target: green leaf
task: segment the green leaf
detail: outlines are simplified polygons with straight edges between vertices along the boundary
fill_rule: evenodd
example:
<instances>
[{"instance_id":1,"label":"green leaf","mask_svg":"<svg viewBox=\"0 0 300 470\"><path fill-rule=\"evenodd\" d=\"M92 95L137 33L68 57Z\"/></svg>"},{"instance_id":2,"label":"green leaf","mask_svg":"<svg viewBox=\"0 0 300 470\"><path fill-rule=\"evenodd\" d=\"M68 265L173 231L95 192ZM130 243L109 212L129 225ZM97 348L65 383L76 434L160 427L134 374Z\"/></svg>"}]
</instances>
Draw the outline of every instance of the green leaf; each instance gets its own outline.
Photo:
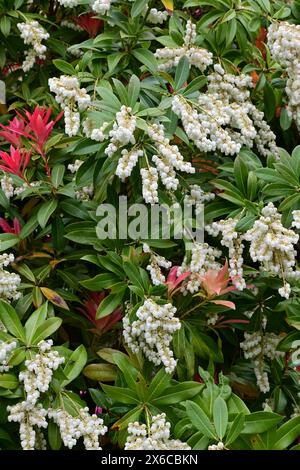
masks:
<instances>
[{"instance_id":1,"label":"green leaf","mask_svg":"<svg viewBox=\"0 0 300 470\"><path fill-rule=\"evenodd\" d=\"M107 60L109 72L112 73L120 61L125 55L125 53L123 52L116 52L107 56Z\"/></svg>"},{"instance_id":2,"label":"green leaf","mask_svg":"<svg viewBox=\"0 0 300 470\"><path fill-rule=\"evenodd\" d=\"M147 400L150 402L154 399L159 397L165 389L169 386L171 378L170 374L167 374L164 369L165 368L161 368L157 373L151 382L151 383L148 389L147 396Z\"/></svg>"},{"instance_id":3,"label":"green leaf","mask_svg":"<svg viewBox=\"0 0 300 470\"><path fill-rule=\"evenodd\" d=\"M173 385L164 390L164 391L160 397L153 399L153 404L158 405L166 405L175 404L182 401L187 400L194 397L203 387L203 385L192 381L188 381L175 385Z\"/></svg>"},{"instance_id":4,"label":"green leaf","mask_svg":"<svg viewBox=\"0 0 300 470\"><path fill-rule=\"evenodd\" d=\"M40 325L37 328L35 333L32 338L31 343L33 344L37 344L41 341L50 336L60 327L62 323L62 319L55 317L53 317L46 320Z\"/></svg>"},{"instance_id":5,"label":"green leaf","mask_svg":"<svg viewBox=\"0 0 300 470\"><path fill-rule=\"evenodd\" d=\"M300 434L300 415L291 419L285 423L276 431L274 449L277 450L281 450L285 449L295 441Z\"/></svg>"},{"instance_id":6,"label":"green leaf","mask_svg":"<svg viewBox=\"0 0 300 470\"><path fill-rule=\"evenodd\" d=\"M58 450L61 448L62 442L60 431L56 423L49 421L48 426L48 439L50 447L53 450Z\"/></svg>"},{"instance_id":7,"label":"green leaf","mask_svg":"<svg viewBox=\"0 0 300 470\"><path fill-rule=\"evenodd\" d=\"M47 316L48 302L46 302L34 312L32 313L28 319L25 324L26 339L27 345L30 345L34 335L35 334L38 327L45 321Z\"/></svg>"},{"instance_id":8,"label":"green leaf","mask_svg":"<svg viewBox=\"0 0 300 470\"><path fill-rule=\"evenodd\" d=\"M247 188L248 170L247 166L244 162L241 157L237 156L234 162L234 174L238 188L245 197L247 193Z\"/></svg>"},{"instance_id":9,"label":"green leaf","mask_svg":"<svg viewBox=\"0 0 300 470\"><path fill-rule=\"evenodd\" d=\"M15 310L12 306L3 300L0 300L0 319L7 331L20 340L25 343L26 341L25 331Z\"/></svg>"},{"instance_id":10,"label":"green leaf","mask_svg":"<svg viewBox=\"0 0 300 470\"><path fill-rule=\"evenodd\" d=\"M228 446L231 444L238 438L242 431L244 427L245 420L245 416L241 413L235 417L235 418L231 425L228 434L227 432L226 442L226 446Z\"/></svg>"},{"instance_id":11,"label":"green leaf","mask_svg":"<svg viewBox=\"0 0 300 470\"><path fill-rule=\"evenodd\" d=\"M69 63L61 59L55 59L54 58L53 63L57 69L61 71L65 74L73 76L77 75L76 74L76 72L73 66Z\"/></svg>"},{"instance_id":12,"label":"green leaf","mask_svg":"<svg viewBox=\"0 0 300 470\"><path fill-rule=\"evenodd\" d=\"M197 91L205 86L207 82L207 78L203 75L201 77L201 75L197 77L190 82L187 87L185 87L182 91L182 95L187 96Z\"/></svg>"},{"instance_id":13,"label":"green leaf","mask_svg":"<svg viewBox=\"0 0 300 470\"><path fill-rule=\"evenodd\" d=\"M231 9L227 11L223 17L220 23L225 23L231 20L236 17L236 11L233 9Z\"/></svg>"},{"instance_id":14,"label":"green leaf","mask_svg":"<svg viewBox=\"0 0 300 470\"><path fill-rule=\"evenodd\" d=\"M87 289L91 290L92 291L99 291L110 288L115 284L120 281L120 278L115 275L111 273L103 273L97 275L93 278L86 280L80 282L81 285Z\"/></svg>"},{"instance_id":15,"label":"green leaf","mask_svg":"<svg viewBox=\"0 0 300 470\"><path fill-rule=\"evenodd\" d=\"M64 387L75 379L80 373L85 365L87 361L87 353L85 348L84 345L80 345L75 351L73 351L66 364L63 370L64 374L68 377L68 379L63 381L62 383L62 387Z\"/></svg>"},{"instance_id":16,"label":"green leaf","mask_svg":"<svg viewBox=\"0 0 300 470\"><path fill-rule=\"evenodd\" d=\"M0 387L3 387L1 388L12 390L17 388L19 384L19 382L16 376L12 374L8 373L10 374L3 373L5 374L0 374Z\"/></svg>"},{"instance_id":17,"label":"green leaf","mask_svg":"<svg viewBox=\"0 0 300 470\"><path fill-rule=\"evenodd\" d=\"M124 416L114 423L111 429L113 430L120 431L124 429L127 429L129 423L131 423L139 420L139 418L143 410L142 406L138 405L138 406L127 412Z\"/></svg>"},{"instance_id":18,"label":"green leaf","mask_svg":"<svg viewBox=\"0 0 300 470\"><path fill-rule=\"evenodd\" d=\"M124 354L120 353L115 353L114 352L113 357L115 363L122 372L125 380L129 388L135 391L136 389L136 385L137 381L138 371Z\"/></svg>"},{"instance_id":19,"label":"green leaf","mask_svg":"<svg viewBox=\"0 0 300 470\"><path fill-rule=\"evenodd\" d=\"M270 1L268 0L260 0L260 5L263 10L267 13L271 13L271 8Z\"/></svg>"},{"instance_id":20,"label":"green leaf","mask_svg":"<svg viewBox=\"0 0 300 470\"><path fill-rule=\"evenodd\" d=\"M128 87L128 94L130 107L133 108L137 101L140 93L140 88L141 86L139 78L135 75L132 75L129 82Z\"/></svg>"},{"instance_id":21,"label":"green leaf","mask_svg":"<svg viewBox=\"0 0 300 470\"><path fill-rule=\"evenodd\" d=\"M136 49L132 51L132 53L136 59L147 67L150 71L151 72L155 74L157 71L158 65L155 57L154 54L150 51L146 49L140 48L141 49Z\"/></svg>"},{"instance_id":22,"label":"green leaf","mask_svg":"<svg viewBox=\"0 0 300 470\"><path fill-rule=\"evenodd\" d=\"M114 401L118 403L133 404L138 404L140 401L137 396L135 392L128 388L126 388L101 384L101 386L104 392Z\"/></svg>"},{"instance_id":23,"label":"green leaf","mask_svg":"<svg viewBox=\"0 0 300 470\"><path fill-rule=\"evenodd\" d=\"M110 314L119 306L122 301L124 294L124 289L123 289L119 292L110 294L102 300L97 310L96 316L96 320L97 319L103 318Z\"/></svg>"},{"instance_id":24,"label":"green leaf","mask_svg":"<svg viewBox=\"0 0 300 470\"><path fill-rule=\"evenodd\" d=\"M59 202L55 199L52 200L46 201L46 202L42 204L38 211L37 215L37 219L39 224L41 228L45 228L50 217L56 209Z\"/></svg>"},{"instance_id":25,"label":"green leaf","mask_svg":"<svg viewBox=\"0 0 300 470\"><path fill-rule=\"evenodd\" d=\"M1 18L0 25L0 29L3 35L6 37L9 35L11 28L11 22L8 16L4 16Z\"/></svg>"},{"instance_id":26,"label":"green leaf","mask_svg":"<svg viewBox=\"0 0 300 470\"><path fill-rule=\"evenodd\" d=\"M228 423L228 412L226 403L224 399L220 396L218 396L215 401L213 407L213 415L214 425L218 436L220 440L222 440L226 432L227 427Z\"/></svg>"},{"instance_id":27,"label":"green leaf","mask_svg":"<svg viewBox=\"0 0 300 470\"><path fill-rule=\"evenodd\" d=\"M213 439L217 439L214 429L209 419L203 410L195 403L191 401L186 401L186 408L187 414L189 418L192 423L203 435Z\"/></svg>"},{"instance_id":28,"label":"green leaf","mask_svg":"<svg viewBox=\"0 0 300 470\"><path fill-rule=\"evenodd\" d=\"M0 236L0 252L6 251L7 249L12 247L16 245L20 240L18 236L14 234L8 233L1 233Z\"/></svg>"},{"instance_id":29,"label":"green leaf","mask_svg":"<svg viewBox=\"0 0 300 470\"><path fill-rule=\"evenodd\" d=\"M269 82L266 82L264 89L264 108L265 114L267 121L269 121L273 118L275 114L276 104L276 99L273 87L271 85Z\"/></svg>"},{"instance_id":30,"label":"green leaf","mask_svg":"<svg viewBox=\"0 0 300 470\"><path fill-rule=\"evenodd\" d=\"M117 368L111 364L105 364L100 363L98 364L90 364L84 368L83 372L82 372L84 376L94 381L105 382L114 382L117 376Z\"/></svg>"},{"instance_id":31,"label":"green leaf","mask_svg":"<svg viewBox=\"0 0 300 470\"><path fill-rule=\"evenodd\" d=\"M54 166L51 173L51 180L55 188L58 188L61 184L62 183L65 171L65 166L61 164L58 164Z\"/></svg>"},{"instance_id":32,"label":"green leaf","mask_svg":"<svg viewBox=\"0 0 300 470\"><path fill-rule=\"evenodd\" d=\"M281 421L282 421L283 417L277 414L270 412L266 412L263 411L259 412L255 412L245 416L245 427L243 430L243 434L251 434L262 433L269 430L275 426Z\"/></svg>"},{"instance_id":33,"label":"green leaf","mask_svg":"<svg viewBox=\"0 0 300 470\"><path fill-rule=\"evenodd\" d=\"M189 63L187 57L183 56L180 60L176 68L175 79L174 81L175 89L178 90L187 82L189 76L190 68Z\"/></svg>"},{"instance_id":34,"label":"green leaf","mask_svg":"<svg viewBox=\"0 0 300 470\"><path fill-rule=\"evenodd\" d=\"M135 0L132 6L131 11L131 17L134 18L140 15L144 11L147 6L148 2L148 0Z\"/></svg>"}]
</instances>

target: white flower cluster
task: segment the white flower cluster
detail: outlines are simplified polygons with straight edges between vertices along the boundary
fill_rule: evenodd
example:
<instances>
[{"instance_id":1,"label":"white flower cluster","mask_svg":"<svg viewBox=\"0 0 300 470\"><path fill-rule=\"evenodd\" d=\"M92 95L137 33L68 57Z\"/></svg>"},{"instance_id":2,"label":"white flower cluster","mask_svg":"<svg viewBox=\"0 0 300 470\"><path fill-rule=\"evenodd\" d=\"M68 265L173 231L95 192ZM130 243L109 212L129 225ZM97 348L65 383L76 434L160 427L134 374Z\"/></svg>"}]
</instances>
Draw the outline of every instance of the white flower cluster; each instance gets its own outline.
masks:
<instances>
[{"instance_id":1,"label":"white flower cluster","mask_svg":"<svg viewBox=\"0 0 300 470\"><path fill-rule=\"evenodd\" d=\"M48 424L46 417L53 419L60 429L61 436L65 446L72 448L80 437L83 437L84 445L87 450L96 450L100 449L99 442L99 435L103 435L108 429L103 425L103 420L99 418L95 414L91 415L88 412L88 408L81 408L76 417L69 415L65 410L48 408L46 411L38 401L41 393L45 393L48 389L53 376L53 372L64 362L64 358L59 356L58 352L51 349L53 344L52 340L42 341L38 344L38 353L31 359L25 361L25 370L21 371L19 375L19 379L24 385L24 390L26 394L26 399L13 406L8 406L7 409L9 413L8 420L20 423L20 435L21 445L24 450L31 450L41 448L45 448L45 441L41 432L39 432L39 428L46 428Z\"/></svg>"},{"instance_id":2,"label":"white flower cluster","mask_svg":"<svg viewBox=\"0 0 300 470\"><path fill-rule=\"evenodd\" d=\"M4 253L0 255L0 298L3 298L7 300L16 300L21 297L21 293L16 290L21 282L21 278L18 274L9 272L4 269L6 267L14 261L14 256L15 255L11 254Z\"/></svg>"},{"instance_id":3,"label":"white flower cluster","mask_svg":"<svg viewBox=\"0 0 300 470\"><path fill-rule=\"evenodd\" d=\"M188 263L188 256L185 256L182 265L178 271L178 275L188 271L192 273L182 285L181 290L184 296L189 292L194 293L198 291L201 285L201 276L205 275L206 271L210 269L217 270L221 267L220 263L215 260L222 255L221 251L215 248L210 246L206 243L202 243L194 242L192 246L191 253L191 258Z\"/></svg>"},{"instance_id":4,"label":"white flower cluster","mask_svg":"<svg viewBox=\"0 0 300 470\"><path fill-rule=\"evenodd\" d=\"M300 128L300 51L300 25L292 24L285 22L271 24L268 31L268 43L272 57L287 71L288 77L286 85L286 91L288 98L288 102L287 111L290 117L295 120L296 124Z\"/></svg>"},{"instance_id":5,"label":"white flower cluster","mask_svg":"<svg viewBox=\"0 0 300 470\"><path fill-rule=\"evenodd\" d=\"M179 182L176 176L175 170L176 170L188 173L194 173L195 171L190 162L185 162L183 157L179 150L177 145L170 144L170 140L165 136L163 124L153 124L148 127L148 135L153 141L159 155L153 155L152 160L156 166L162 182L168 190L176 190L178 186Z\"/></svg>"},{"instance_id":6,"label":"white flower cluster","mask_svg":"<svg viewBox=\"0 0 300 470\"><path fill-rule=\"evenodd\" d=\"M208 446L208 450L211 451L219 451L224 450L225 446L224 446L223 442L219 441L221 442L218 442L218 444L215 444Z\"/></svg>"},{"instance_id":7,"label":"white flower cluster","mask_svg":"<svg viewBox=\"0 0 300 470\"><path fill-rule=\"evenodd\" d=\"M61 21L60 25L63 27L74 30L75 31L83 31L83 28L80 26L71 21L66 20L62 20L64 21Z\"/></svg>"},{"instance_id":8,"label":"white flower cluster","mask_svg":"<svg viewBox=\"0 0 300 470\"><path fill-rule=\"evenodd\" d=\"M276 350L278 344L282 338L274 333L263 333L258 331L253 333L244 332L244 341L240 345L244 352L244 357L247 359L252 359L254 364L254 370L259 388L263 393L267 393L270 389L268 375L265 370L264 357L271 359L285 354L284 353Z\"/></svg>"},{"instance_id":9,"label":"white flower cluster","mask_svg":"<svg viewBox=\"0 0 300 470\"><path fill-rule=\"evenodd\" d=\"M77 158L73 164L68 164L68 170L73 174L77 172L82 164L84 163L84 161L79 159L78 160Z\"/></svg>"},{"instance_id":10,"label":"white flower cluster","mask_svg":"<svg viewBox=\"0 0 300 470\"><path fill-rule=\"evenodd\" d=\"M19 431L21 444L23 450L34 450L37 446L37 438L40 437L39 432L33 427L42 428L46 428L48 424L46 420L47 412L40 403L35 406L29 407L27 401L23 401L11 406L6 407L8 412L9 412L8 421L12 422L11 421L20 423Z\"/></svg>"},{"instance_id":11,"label":"white flower cluster","mask_svg":"<svg viewBox=\"0 0 300 470\"><path fill-rule=\"evenodd\" d=\"M93 11L99 14L104 15L110 10L111 4L111 0L93 0L91 4Z\"/></svg>"},{"instance_id":12,"label":"white flower cluster","mask_svg":"<svg viewBox=\"0 0 300 470\"><path fill-rule=\"evenodd\" d=\"M92 197L94 190L93 184L89 185L75 190L75 195L78 200L86 201L90 199ZM73 174L77 172L80 167L84 162L82 160L76 159L74 163L72 164L68 164L68 168ZM75 178L74 176L73 181L75 181L76 177Z\"/></svg>"},{"instance_id":13,"label":"white flower cluster","mask_svg":"<svg viewBox=\"0 0 300 470\"><path fill-rule=\"evenodd\" d=\"M295 210L293 211L292 212L293 221L292 223L292 227L295 227L296 229L300 229L300 210Z\"/></svg>"},{"instance_id":14,"label":"white flower cluster","mask_svg":"<svg viewBox=\"0 0 300 470\"><path fill-rule=\"evenodd\" d=\"M65 7L69 7L71 8L77 6L79 4L79 0L58 0L58 1L61 5Z\"/></svg>"},{"instance_id":15,"label":"white flower cluster","mask_svg":"<svg viewBox=\"0 0 300 470\"><path fill-rule=\"evenodd\" d=\"M7 372L10 368L10 367L8 363L11 357L12 353L16 348L17 346L17 341L7 342L0 340L0 373L5 372Z\"/></svg>"},{"instance_id":16,"label":"white flower cluster","mask_svg":"<svg viewBox=\"0 0 300 470\"><path fill-rule=\"evenodd\" d=\"M8 175L5 174L5 175L1 177L1 188L5 195L8 200L14 195L14 189L13 182L12 178Z\"/></svg>"},{"instance_id":17,"label":"white flower cluster","mask_svg":"<svg viewBox=\"0 0 300 470\"><path fill-rule=\"evenodd\" d=\"M26 45L30 45L31 47L26 53L26 58L22 65L23 72L28 72L34 65L37 58L41 59L45 59L46 46L42 44L42 40L45 40L49 38L49 34L40 25L36 20L32 20L24 23L18 23L17 26L20 32L21 37Z\"/></svg>"},{"instance_id":18,"label":"white flower cluster","mask_svg":"<svg viewBox=\"0 0 300 470\"><path fill-rule=\"evenodd\" d=\"M275 136L263 118L263 114L249 101L250 93L248 88L252 86L251 76L242 75L236 76L226 73L220 65L216 64L214 68L214 72L208 75L208 85L206 94L201 93L197 103L193 106L181 95L174 96L172 103L173 112L179 116L187 135L202 152L209 152L218 150L226 155L233 155L238 153L243 145L253 148L254 142L260 153L267 156L271 153L277 156L278 152L275 141Z\"/></svg>"},{"instance_id":19,"label":"white flower cluster","mask_svg":"<svg viewBox=\"0 0 300 470\"><path fill-rule=\"evenodd\" d=\"M153 253L148 245L144 243L143 246L143 251L146 253L150 253L150 263L147 267L147 269L150 273L150 276L153 284L156 285L164 284L166 279L164 275L161 270L161 268L168 269L172 266L172 262L169 261L165 259L166 258L155 253Z\"/></svg>"},{"instance_id":20,"label":"white flower cluster","mask_svg":"<svg viewBox=\"0 0 300 470\"><path fill-rule=\"evenodd\" d=\"M127 149L123 149L121 152L121 158L119 159L115 174L122 180L120 181L125 181L125 179L131 175L133 169L136 165L138 161L139 157L143 157L143 151L140 149L133 149L129 151Z\"/></svg>"},{"instance_id":21,"label":"white flower cluster","mask_svg":"<svg viewBox=\"0 0 300 470\"><path fill-rule=\"evenodd\" d=\"M187 206L191 206L204 203L205 202L213 200L215 198L215 194L213 193L203 191L198 185L190 185L189 190L189 194L186 194L184 198L184 202Z\"/></svg>"},{"instance_id":22,"label":"white flower cluster","mask_svg":"<svg viewBox=\"0 0 300 470\"><path fill-rule=\"evenodd\" d=\"M284 283L284 287L279 290L279 294L287 298L289 297L290 287L285 280L287 278L299 278L300 271L294 270L297 252L294 248L299 239L299 235L292 230L285 228L281 223L281 215L271 201L269 204L262 209L261 217L255 221L253 228L247 231L243 237L250 242L250 256L254 262L260 262L260 268L283 279Z\"/></svg>"},{"instance_id":23,"label":"white flower cluster","mask_svg":"<svg viewBox=\"0 0 300 470\"><path fill-rule=\"evenodd\" d=\"M150 299L146 299L143 305L136 312L137 319L131 323L127 314L123 319L123 333L125 341L133 352L143 351L147 358L156 365L164 364L166 372L171 373L176 366L176 361L173 356L173 352L170 348L170 344L172 340L172 333L180 329L181 325L179 319L174 316L176 309L171 303L160 305Z\"/></svg>"},{"instance_id":24,"label":"white flower cluster","mask_svg":"<svg viewBox=\"0 0 300 470\"><path fill-rule=\"evenodd\" d=\"M105 132L106 127L108 126L108 122L104 122L100 127L101 128L94 128L93 125L92 121L88 118L83 122L83 131L85 135L93 140L99 142L103 142L106 138L107 140L108 136Z\"/></svg>"},{"instance_id":25,"label":"white flower cluster","mask_svg":"<svg viewBox=\"0 0 300 470\"><path fill-rule=\"evenodd\" d=\"M81 88L77 77L73 76L67 76L63 75L59 78L55 77L49 79L49 86L51 92L55 93L55 98L64 110L65 126L65 131L67 135L72 136L76 135L78 133L80 125L80 116L79 111L85 110L89 105L91 100L85 88Z\"/></svg>"},{"instance_id":26,"label":"white flower cluster","mask_svg":"<svg viewBox=\"0 0 300 470\"><path fill-rule=\"evenodd\" d=\"M24 390L26 394L26 399L13 406L8 406L7 409L9 412L8 420L21 423L19 431L20 435L21 445L24 450L32 450L39 445L44 445L44 438L33 428L47 428L47 423L46 418L47 414L47 410L43 409L42 405L37 402L41 393L46 392L52 379L53 371L57 369L60 364L64 362L64 358L59 356L57 352L51 350L53 343L52 340L42 341L38 344L39 351L32 360L25 360L25 369L19 373L19 380L24 383Z\"/></svg>"},{"instance_id":27,"label":"white flower cluster","mask_svg":"<svg viewBox=\"0 0 300 470\"><path fill-rule=\"evenodd\" d=\"M160 11L155 8L151 8L147 18L147 21L153 24L162 24L167 20L168 16L168 12L166 11Z\"/></svg>"},{"instance_id":28,"label":"white flower cluster","mask_svg":"<svg viewBox=\"0 0 300 470\"><path fill-rule=\"evenodd\" d=\"M163 61L159 64L159 70L169 70L169 69L177 66L181 58L185 56L188 60L190 65L199 68L203 72L208 66L212 64L212 53L206 50L195 45L196 37L196 25L189 20L188 19L186 27L186 31L184 39L184 44L180 47L175 48L171 48L167 47L155 50L155 56Z\"/></svg>"},{"instance_id":29,"label":"white flower cluster","mask_svg":"<svg viewBox=\"0 0 300 470\"><path fill-rule=\"evenodd\" d=\"M158 174L157 169L153 167L146 168L141 168L140 172L142 179L142 189L143 197L146 203L153 205L159 202L158 195Z\"/></svg>"},{"instance_id":30,"label":"white flower cluster","mask_svg":"<svg viewBox=\"0 0 300 470\"><path fill-rule=\"evenodd\" d=\"M147 430L147 426L145 424L141 424L137 422L129 423L128 428L128 435L124 449L127 450L189 450L191 449L187 444L177 440L170 439L170 423L166 421L166 415L164 413L151 417L151 424L150 429Z\"/></svg>"},{"instance_id":31,"label":"white flower cluster","mask_svg":"<svg viewBox=\"0 0 300 470\"><path fill-rule=\"evenodd\" d=\"M212 224L205 227L206 231L211 235L215 237L220 233L222 237L221 242L222 245L228 248L229 254L229 274L232 279L232 283L238 290L242 290L246 288L246 283L243 277L243 252L244 246L242 242L242 238L235 229L237 221L236 219L229 218L229 219L217 221L213 222Z\"/></svg>"},{"instance_id":32,"label":"white flower cluster","mask_svg":"<svg viewBox=\"0 0 300 470\"><path fill-rule=\"evenodd\" d=\"M53 372L64 362L64 358L60 356L57 351L51 350L53 343L52 339L45 341L41 341L38 345L39 351L33 359L27 360L25 362L25 370L20 372L19 376L19 380L24 383L24 389L27 395L26 398L26 402L31 405L34 406L42 393L46 392L49 388L53 376Z\"/></svg>"},{"instance_id":33,"label":"white flower cluster","mask_svg":"<svg viewBox=\"0 0 300 470\"><path fill-rule=\"evenodd\" d=\"M116 115L116 119L113 125L113 129L109 132L110 142L109 146L105 149L105 153L110 157L120 148L130 143L135 145L135 140L134 133L136 126L136 117L131 114L132 108L122 105L121 109Z\"/></svg>"},{"instance_id":34,"label":"white flower cluster","mask_svg":"<svg viewBox=\"0 0 300 470\"><path fill-rule=\"evenodd\" d=\"M58 425L63 442L65 446L71 449L76 445L77 441L80 437L83 437L84 445L86 450L101 450L99 443L99 436L105 434L107 430L107 427L103 425L103 420L96 415L97 414L90 415L88 407L80 409L78 416L74 417L62 409L48 409L48 416Z\"/></svg>"}]
</instances>

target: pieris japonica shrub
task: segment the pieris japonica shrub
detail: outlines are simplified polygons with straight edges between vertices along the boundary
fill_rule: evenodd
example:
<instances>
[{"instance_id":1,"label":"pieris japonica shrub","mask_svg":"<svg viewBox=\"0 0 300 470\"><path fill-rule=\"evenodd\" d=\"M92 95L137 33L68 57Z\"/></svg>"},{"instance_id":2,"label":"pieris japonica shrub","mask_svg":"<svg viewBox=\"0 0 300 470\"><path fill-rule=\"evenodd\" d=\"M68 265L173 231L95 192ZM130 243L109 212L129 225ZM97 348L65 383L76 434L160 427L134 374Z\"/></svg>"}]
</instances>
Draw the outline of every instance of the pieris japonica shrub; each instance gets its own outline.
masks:
<instances>
[{"instance_id":1,"label":"pieris japonica shrub","mask_svg":"<svg viewBox=\"0 0 300 470\"><path fill-rule=\"evenodd\" d=\"M51 1L0 0L0 345L0 449L251 450L300 449L300 270L299 266L300 196L300 1L203 0L63 0ZM162 210L155 222L152 215L158 207ZM165 217L162 208L172 208Z\"/></svg>"}]
</instances>

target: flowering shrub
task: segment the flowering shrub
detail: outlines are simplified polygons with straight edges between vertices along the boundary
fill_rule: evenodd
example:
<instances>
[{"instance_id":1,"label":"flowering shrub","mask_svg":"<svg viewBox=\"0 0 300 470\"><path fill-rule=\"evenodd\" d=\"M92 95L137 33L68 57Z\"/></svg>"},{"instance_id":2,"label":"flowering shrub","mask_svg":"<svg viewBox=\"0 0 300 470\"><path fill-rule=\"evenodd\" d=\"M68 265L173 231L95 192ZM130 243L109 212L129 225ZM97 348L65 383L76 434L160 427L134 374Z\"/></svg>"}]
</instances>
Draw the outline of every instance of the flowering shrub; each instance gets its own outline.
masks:
<instances>
[{"instance_id":1,"label":"flowering shrub","mask_svg":"<svg viewBox=\"0 0 300 470\"><path fill-rule=\"evenodd\" d=\"M300 359L300 271L298 263L300 219L300 0L235 0L66 0L48 1L0 0L0 98L5 85L6 102L0 103L0 445L4 449L60 449L244 450L300 449ZM183 225L177 218L184 212ZM157 206L161 212L154 222Z\"/></svg>"}]
</instances>

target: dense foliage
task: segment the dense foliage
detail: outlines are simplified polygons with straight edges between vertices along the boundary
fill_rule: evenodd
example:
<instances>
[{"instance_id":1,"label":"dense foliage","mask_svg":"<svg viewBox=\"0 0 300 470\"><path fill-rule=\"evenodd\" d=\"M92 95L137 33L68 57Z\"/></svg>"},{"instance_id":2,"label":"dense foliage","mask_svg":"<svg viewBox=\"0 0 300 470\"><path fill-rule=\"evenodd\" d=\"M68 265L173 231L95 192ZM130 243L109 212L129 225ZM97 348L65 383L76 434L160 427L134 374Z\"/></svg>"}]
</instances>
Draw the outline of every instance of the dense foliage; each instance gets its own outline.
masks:
<instances>
[{"instance_id":1,"label":"dense foliage","mask_svg":"<svg viewBox=\"0 0 300 470\"><path fill-rule=\"evenodd\" d=\"M0 0L0 79L6 86L6 104L0 104L0 445L2 449L122 448L129 449L299 449L300 423L300 270L298 266L300 209L300 1L268 0L52 0L46 1ZM176 219L168 219L169 237L163 237L161 226L146 225L152 209L157 203L179 208L194 206L192 224L179 235ZM147 213L133 225L141 236L130 237L121 196L127 196L126 205L144 204ZM99 235L100 205L111 204L122 217L106 223L114 228L107 239ZM204 203L204 240L194 237L200 221L196 206Z\"/></svg>"}]
</instances>

